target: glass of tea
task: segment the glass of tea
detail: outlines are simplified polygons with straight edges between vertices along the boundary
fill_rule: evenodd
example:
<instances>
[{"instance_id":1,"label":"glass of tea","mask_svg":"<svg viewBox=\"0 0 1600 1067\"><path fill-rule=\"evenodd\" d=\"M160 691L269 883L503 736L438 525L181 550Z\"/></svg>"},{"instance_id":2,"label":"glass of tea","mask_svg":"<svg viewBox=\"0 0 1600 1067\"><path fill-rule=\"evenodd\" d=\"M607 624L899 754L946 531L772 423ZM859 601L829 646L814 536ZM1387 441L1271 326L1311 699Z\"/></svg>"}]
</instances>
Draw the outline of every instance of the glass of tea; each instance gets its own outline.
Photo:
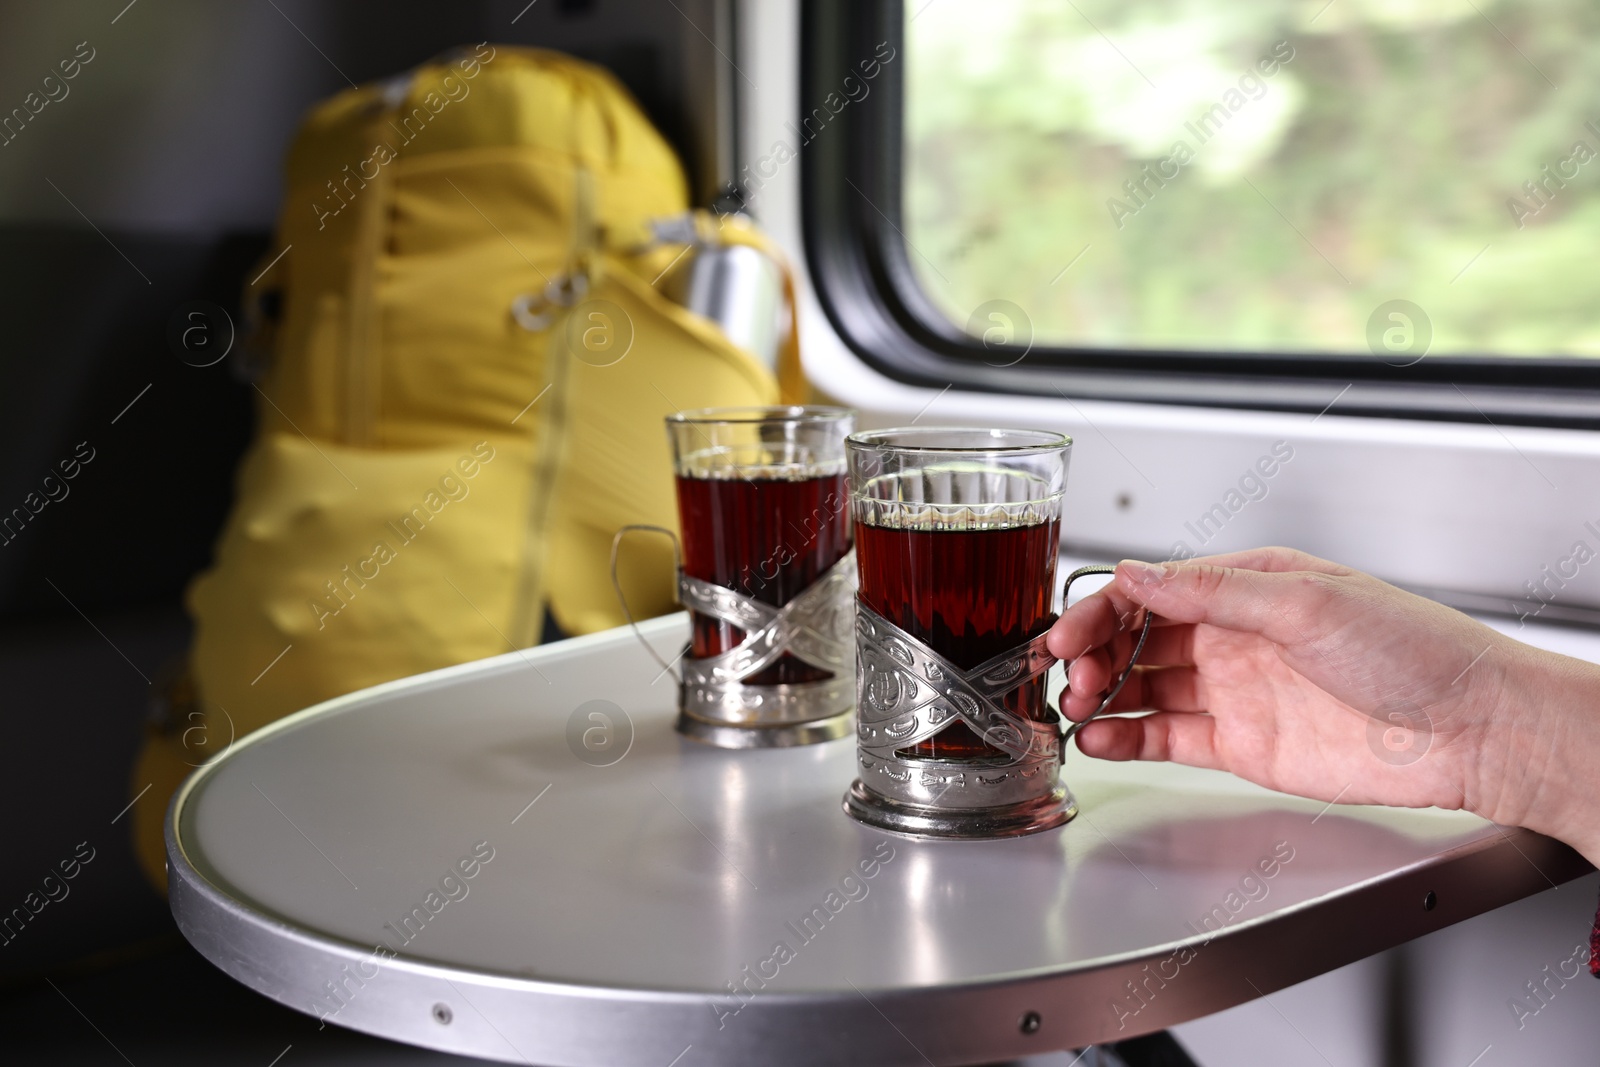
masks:
<instances>
[{"instance_id":1,"label":"glass of tea","mask_svg":"<svg viewBox=\"0 0 1600 1067\"><path fill-rule=\"evenodd\" d=\"M1029 833L1059 825L1076 814L1070 795L1059 782L1061 723L1045 697L1045 672L1055 662L1043 645L1050 624L1070 438L1051 432L910 427L854 434L847 446L859 576L857 639L858 776L844 802L851 816L880 828L923 836L992 837Z\"/></svg>"},{"instance_id":2,"label":"glass of tea","mask_svg":"<svg viewBox=\"0 0 1600 1067\"><path fill-rule=\"evenodd\" d=\"M673 451L682 546L679 598L692 615L691 641L683 660L678 729L692 738L725 747L773 747L832 740L850 733L854 695L853 602L855 575L844 444L854 425L854 411L837 407L781 406L687 410L666 419Z\"/></svg>"}]
</instances>

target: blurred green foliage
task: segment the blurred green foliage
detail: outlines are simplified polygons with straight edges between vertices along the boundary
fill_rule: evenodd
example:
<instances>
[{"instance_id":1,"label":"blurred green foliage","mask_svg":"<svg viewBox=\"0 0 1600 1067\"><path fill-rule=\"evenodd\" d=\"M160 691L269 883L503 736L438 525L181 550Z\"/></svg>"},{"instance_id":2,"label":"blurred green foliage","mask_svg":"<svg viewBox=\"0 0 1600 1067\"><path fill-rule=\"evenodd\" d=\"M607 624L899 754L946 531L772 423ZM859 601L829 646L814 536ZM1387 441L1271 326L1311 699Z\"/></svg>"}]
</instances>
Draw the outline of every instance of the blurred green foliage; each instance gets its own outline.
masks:
<instances>
[{"instance_id":1,"label":"blurred green foliage","mask_svg":"<svg viewBox=\"0 0 1600 1067\"><path fill-rule=\"evenodd\" d=\"M988 299L1010 299L1028 312L1038 342L1058 345L1300 352L1366 352L1367 319L1379 304L1401 298L1421 305L1433 322L1432 353L1600 356L1600 159L1575 159L1577 144L1600 155L1600 2L1588 0L1077 0L937 0L907 4L904 226L911 261L927 294L958 325ZM1181 167L1170 157L1180 141L1193 153ZM1543 182L1538 200L1523 184ZM1123 184L1143 182L1137 198Z\"/></svg>"}]
</instances>

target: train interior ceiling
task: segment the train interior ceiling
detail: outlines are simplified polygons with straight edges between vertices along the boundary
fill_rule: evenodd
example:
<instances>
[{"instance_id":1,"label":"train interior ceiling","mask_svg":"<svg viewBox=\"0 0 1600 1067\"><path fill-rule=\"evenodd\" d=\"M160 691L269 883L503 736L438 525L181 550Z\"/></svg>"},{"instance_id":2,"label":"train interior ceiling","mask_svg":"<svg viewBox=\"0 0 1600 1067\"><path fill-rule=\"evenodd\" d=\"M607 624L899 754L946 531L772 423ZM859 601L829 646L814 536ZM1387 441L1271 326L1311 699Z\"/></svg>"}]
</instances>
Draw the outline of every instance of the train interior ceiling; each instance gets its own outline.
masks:
<instances>
[{"instance_id":1,"label":"train interior ceiling","mask_svg":"<svg viewBox=\"0 0 1600 1067\"><path fill-rule=\"evenodd\" d=\"M896 44L824 57L846 5L783 0L465 0L461 2L109 0L67 5L15 0L6 6L0 113L36 97L42 79L75 61L76 76L0 136L0 301L14 336L0 370L0 507L40 495L41 471L75 470L21 526L0 532L0 661L9 729L4 795L13 830L0 884L0 909L29 898L68 852L83 865L69 892L2 945L0 1027L28 1062L246 1063L325 1064L470 1062L319 1024L225 979L178 936L165 901L140 874L128 836L129 778L157 693L180 668L192 638L183 590L210 562L256 420L256 389L227 363L202 368L174 357L173 313L200 300L246 322L240 296L274 248L286 151L310 109L345 89L386 79L464 44L527 45L561 51L611 70L680 157L693 206L748 212L797 268L801 351L814 389L860 410L862 424L1033 425L1075 437L1064 533L1070 559L1167 558L1263 544L1294 544L1478 614L1506 633L1590 659L1600 654L1600 571L1571 562L1600 485L1591 394L1556 367L1546 385L1523 390L1519 371L1456 379L1430 362L1380 364L1399 383L1327 369L1267 379L1243 367L1285 349L1316 359L1370 354L1359 332L1327 349L1279 305L1301 299L1306 320L1351 318L1319 280L1265 292L1275 267L1234 263L1244 238L1183 246L1185 221L1166 216L1187 182L1214 191L1286 137L1292 107L1315 113L1318 63L1383 61L1359 28L1370 3L1261 5L1306 33L1294 49L1245 55L1233 140L1174 163L1175 148L1139 145L1155 176L1111 181L1105 145L1006 96L995 55L951 59L948 78L928 66L970 30L985 48L1013 47L1031 24L1074 20L1071 48L1016 64L1019 77L1044 78L1049 63L1090 65L1082 83L1124 86L1131 64L1097 51L1078 5L917 0L882 5ZM1600 1039L1589 989L1536 986L1594 920L1593 875L1171 1031L1198 1063L1463 1067L1492 1046L1483 1063L1589 1062ZM1518 258L1538 255L1518 223L1568 210L1587 174L1527 194L1479 255L1451 246L1462 275L1419 302L1440 309L1479 271L1510 286ZM850 191L867 102L905 107L888 160L929 177ZM1251 327L1231 336L1211 318L1194 318L1198 347L1244 353L1219 379L1185 377L1182 310L1146 329L1164 301L1228 306ZM1164 260L1205 261L1237 290L1223 294L1172 270L1169 289L1143 291L1123 277ZM971 131L978 99L1014 106L1044 152ZM1149 353L1138 374L1057 359L1073 346ZM1035 226L1046 211L1091 211L1105 235L1083 240ZM1494 352L1540 355L1547 340L1506 330L1483 342ZM852 285L911 294L893 313L852 304ZM1264 216L1298 256L1326 233L1296 234L1274 208ZM1352 181L1408 182L1350 150ZM855 256L828 243L888 236L888 254ZM1049 198L1093 172L1087 207ZM1070 301L1052 296L1076 271L1097 279ZM867 352L878 335L886 352L911 336L927 358ZM1434 344L1469 352L1439 312ZM1040 275L1023 283L994 273L1025 258ZM1444 0L1384 24L1410 32ZM994 321L1009 332L987 361L982 341ZM1194 9L1226 13L1248 5L1209 0ZM1330 254L1357 257L1365 232ZM1113 105L1082 129L1118 122Z\"/></svg>"}]
</instances>

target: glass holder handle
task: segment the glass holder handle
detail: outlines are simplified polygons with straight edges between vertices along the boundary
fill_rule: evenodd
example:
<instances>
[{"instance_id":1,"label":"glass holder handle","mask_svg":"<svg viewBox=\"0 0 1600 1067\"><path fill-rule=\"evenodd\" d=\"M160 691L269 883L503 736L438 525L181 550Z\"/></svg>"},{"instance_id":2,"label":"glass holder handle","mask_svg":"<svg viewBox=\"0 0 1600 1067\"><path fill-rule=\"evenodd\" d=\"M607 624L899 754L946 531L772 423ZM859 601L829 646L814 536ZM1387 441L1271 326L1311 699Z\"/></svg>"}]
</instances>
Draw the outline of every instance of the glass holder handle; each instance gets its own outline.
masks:
<instances>
[{"instance_id":1,"label":"glass holder handle","mask_svg":"<svg viewBox=\"0 0 1600 1067\"><path fill-rule=\"evenodd\" d=\"M630 609L618 575L619 550L627 534L634 532L647 532L665 536L671 541L674 551L675 573L682 574L682 555L679 541L674 531L657 525L647 524L629 524L619 528L613 538L610 556L610 576L621 609L636 638L662 668L663 673L670 674L681 686L682 678L644 637ZM672 662L682 658L682 652Z\"/></svg>"},{"instance_id":2,"label":"glass holder handle","mask_svg":"<svg viewBox=\"0 0 1600 1067\"><path fill-rule=\"evenodd\" d=\"M1061 736L1061 749L1064 757L1066 744L1082 727L1107 711L1133 673L1150 633L1154 616L1148 609L1143 609L1145 618L1129 661L1097 708L1083 720L1067 725ZM1063 591L1063 613L1067 608L1067 599L1072 584L1080 578L1091 575L1110 575L1115 573L1115 565L1092 565L1076 569L1068 576Z\"/></svg>"}]
</instances>

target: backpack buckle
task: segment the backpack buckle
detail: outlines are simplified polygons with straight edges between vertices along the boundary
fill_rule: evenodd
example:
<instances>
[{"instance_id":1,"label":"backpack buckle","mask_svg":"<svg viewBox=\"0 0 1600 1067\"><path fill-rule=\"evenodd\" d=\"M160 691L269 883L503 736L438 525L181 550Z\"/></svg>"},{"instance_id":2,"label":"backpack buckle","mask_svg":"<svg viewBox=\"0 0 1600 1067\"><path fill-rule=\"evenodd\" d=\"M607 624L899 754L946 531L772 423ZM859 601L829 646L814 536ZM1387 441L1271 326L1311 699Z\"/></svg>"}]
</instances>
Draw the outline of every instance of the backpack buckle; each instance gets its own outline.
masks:
<instances>
[{"instance_id":1,"label":"backpack buckle","mask_svg":"<svg viewBox=\"0 0 1600 1067\"><path fill-rule=\"evenodd\" d=\"M551 326L561 311L571 307L584 298L590 288L588 274L581 273L563 274L549 280L542 293L525 293L516 297L511 304L511 315L520 326L530 332L540 332Z\"/></svg>"}]
</instances>

